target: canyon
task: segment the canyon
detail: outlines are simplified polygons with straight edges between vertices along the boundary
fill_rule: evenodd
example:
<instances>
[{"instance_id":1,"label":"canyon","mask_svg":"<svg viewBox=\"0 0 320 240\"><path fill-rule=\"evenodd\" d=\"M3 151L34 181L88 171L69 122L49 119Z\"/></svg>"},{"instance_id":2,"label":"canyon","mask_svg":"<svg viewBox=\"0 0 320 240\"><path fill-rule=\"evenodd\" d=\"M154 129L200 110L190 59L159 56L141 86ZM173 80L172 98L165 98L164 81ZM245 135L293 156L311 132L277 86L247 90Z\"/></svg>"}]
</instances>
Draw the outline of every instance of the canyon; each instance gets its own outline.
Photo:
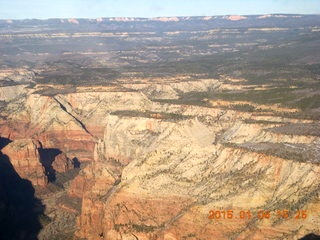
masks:
<instances>
[{"instance_id":1,"label":"canyon","mask_svg":"<svg viewBox=\"0 0 320 240\"><path fill-rule=\"evenodd\" d=\"M320 55L315 49L320 45L319 15L266 15L262 16L240 16L140 19L65 19L0 21L0 212L0 235L7 239L89 239L139 240L254 239L300 239L311 234L320 235L320 107L319 103Z\"/></svg>"}]
</instances>

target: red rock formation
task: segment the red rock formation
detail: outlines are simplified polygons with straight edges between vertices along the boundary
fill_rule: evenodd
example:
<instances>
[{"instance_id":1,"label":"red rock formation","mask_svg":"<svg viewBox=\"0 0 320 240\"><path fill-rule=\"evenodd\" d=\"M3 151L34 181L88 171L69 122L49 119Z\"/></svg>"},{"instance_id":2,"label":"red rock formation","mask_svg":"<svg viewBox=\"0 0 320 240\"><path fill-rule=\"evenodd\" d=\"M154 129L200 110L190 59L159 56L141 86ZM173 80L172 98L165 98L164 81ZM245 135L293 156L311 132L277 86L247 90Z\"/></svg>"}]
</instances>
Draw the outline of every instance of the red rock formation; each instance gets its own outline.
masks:
<instances>
[{"instance_id":1,"label":"red rock formation","mask_svg":"<svg viewBox=\"0 0 320 240\"><path fill-rule=\"evenodd\" d=\"M79 231L77 233L77 237L83 237L94 240L97 239L130 239L130 236L139 236L139 239L163 239L164 234L163 230L168 227L173 220L192 202L192 200L175 196L166 196L165 198L150 196L144 196L137 193L130 193L120 190L108 202L103 196L99 200L94 196L88 192L83 200L81 216L78 220Z\"/></svg>"},{"instance_id":2,"label":"red rock formation","mask_svg":"<svg viewBox=\"0 0 320 240\"><path fill-rule=\"evenodd\" d=\"M108 166L108 164L98 163L100 162L96 162L91 164L82 170L77 177L73 180L71 185L69 189L69 195L76 197L83 197L87 192L90 195L100 195L109 190L115 182L117 177L112 175L114 175Z\"/></svg>"},{"instance_id":3,"label":"red rock formation","mask_svg":"<svg viewBox=\"0 0 320 240\"><path fill-rule=\"evenodd\" d=\"M48 181L47 177L45 174L45 170L43 166L40 161L40 156L38 150L41 147L39 142L29 139L19 139L21 140L16 140L12 142L2 149L2 152L9 157L11 163L21 178L25 178L31 181L33 185L40 186L45 186Z\"/></svg>"},{"instance_id":4,"label":"red rock formation","mask_svg":"<svg viewBox=\"0 0 320 240\"><path fill-rule=\"evenodd\" d=\"M319 175L319 167L311 163L302 163L237 148L214 144L210 127L197 120L186 120L175 123L141 118L123 118L116 116L109 116L104 139L97 143L95 151L96 161L82 172L82 177L73 188L82 190L75 194L82 198L82 208L78 223L77 237L90 240L107 239L153 239L157 240L200 239L263 239L267 236L276 239L294 234L299 237L317 229L320 214L314 209L320 204L313 192L319 189L314 183ZM258 127L256 131L254 125L244 131L245 126L236 123L230 131L226 131L225 136L231 141L245 141L247 135L266 136ZM117 185L109 181L111 168L107 166L112 158L124 157L133 157L123 168L121 175L121 183ZM277 218L276 211L293 208L292 212L305 208L309 215L309 219L298 220L293 217L282 219ZM208 219L209 210L234 211L234 218ZM257 219L257 211L260 209L273 210L271 219ZM252 211L252 218L240 218L239 211ZM153 149L148 143L157 143ZM300 142L307 142L304 138ZM150 129L158 132L152 133Z\"/></svg>"},{"instance_id":5,"label":"red rock formation","mask_svg":"<svg viewBox=\"0 0 320 240\"><path fill-rule=\"evenodd\" d=\"M58 155L55 158L54 162L52 163L52 167L58 172L63 173L69 170L73 169L73 165L72 161L68 158L67 158L66 154L62 153Z\"/></svg>"},{"instance_id":6,"label":"red rock formation","mask_svg":"<svg viewBox=\"0 0 320 240\"><path fill-rule=\"evenodd\" d=\"M83 194L87 191L90 190L93 184L92 180L89 179L82 174L80 173L72 182L68 192L70 196L75 197L82 198Z\"/></svg>"},{"instance_id":7,"label":"red rock formation","mask_svg":"<svg viewBox=\"0 0 320 240\"><path fill-rule=\"evenodd\" d=\"M82 161L89 161L93 159L92 153L94 150L95 143L91 136L87 134L87 133L83 131L73 130L72 129L66 130L61 130L58 129L46 132L39 136L39 139L45 148L55 148L59 149L65 153L71 159L75 157Z\"/></svg>"}]
</instances>

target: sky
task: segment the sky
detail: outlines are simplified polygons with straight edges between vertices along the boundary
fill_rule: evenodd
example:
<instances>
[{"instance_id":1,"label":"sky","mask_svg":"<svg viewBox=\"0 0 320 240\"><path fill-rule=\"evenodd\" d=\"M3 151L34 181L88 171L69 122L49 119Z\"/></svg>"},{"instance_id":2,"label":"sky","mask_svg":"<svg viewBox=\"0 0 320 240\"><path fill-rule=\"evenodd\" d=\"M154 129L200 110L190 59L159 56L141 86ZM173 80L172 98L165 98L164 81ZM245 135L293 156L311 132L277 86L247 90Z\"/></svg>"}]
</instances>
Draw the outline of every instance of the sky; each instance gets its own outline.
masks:
<instances>
[{"instance_id":1,"label":"sky","mask_svg":"<svg viewBox=\"0 0 320 240\"><path fill-rule=\"evenodd\" d=\"M203 16L226 15L250 15L257 14L280 13L315 14L320 14L320 0L0 0L0 19L24 19L37 18L41 19L56 18L87 18L110 17L160 17L175 16Z\"/></svg>"}]
</instances>

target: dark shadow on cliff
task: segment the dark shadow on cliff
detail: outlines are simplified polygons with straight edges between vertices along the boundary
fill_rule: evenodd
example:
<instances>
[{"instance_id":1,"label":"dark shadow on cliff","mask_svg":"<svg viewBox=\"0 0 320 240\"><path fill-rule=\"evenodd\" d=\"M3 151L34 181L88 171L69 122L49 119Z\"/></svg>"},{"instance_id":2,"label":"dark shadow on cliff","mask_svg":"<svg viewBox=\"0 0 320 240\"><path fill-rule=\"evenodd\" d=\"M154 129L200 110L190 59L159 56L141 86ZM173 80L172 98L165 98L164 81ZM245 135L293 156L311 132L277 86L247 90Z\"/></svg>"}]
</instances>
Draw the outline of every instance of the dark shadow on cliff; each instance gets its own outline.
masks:
<instances>
[{"instance_id":1,"label":"dark shadow on cliff","mask_svg":"<svg viewBox=\"0 0 320 240\"><path fill-rule=\"evenodd\" d=\"M72 160L73 166L75 168L80 168L81 164L78 158L76 157L75 156Z\"/></svg>"},{"instance_id":2,"label":"dark shadow on cliff","mask_svg":"<svg viewBox=\"0 0 320 240\"><path fill-rule=\"evenodd\" d=\"M320 240L320 236L312 233L310 234L309 234L305 236L304 237L299 239L300 240Z\"/></svg>"},{"instance_id":3,"label":"dark shadow on cliff","mask_svg":"<svg viewBox=\"0 0 320 240\"><path fill-rule=\"evenodd\" d=\"M4 148L5 146L12 142L10 139L2 137L0 137L0 149Z\"/></svg>"},{"instance_id":4,"label":"dark shadow on cliff","mask_svg":"<svg viewBox=\"0 0 320 240\"><path fill-rule=\"evenodd\" d=\"M40 200L35 197L35 191L30 181L20 178L10 162L8 157L0 152L0 240L35 240L42 227L38 217L43 216L45 207Z\"/></svg>"},{"instance_id":5,"label":"dark shadow on cliff","mask_svg":"<svg viewBox=\"0 0 320 240\"><path fill-rule=\"evenodd\" d=\"M54 182L56 179L56 172L52 166L53 161L54 161L56 156L62 153L61 150L54 148L40 148L38 149L40 157L40 161L44 167L49 182Z\"/></svg>"}]
</instances>

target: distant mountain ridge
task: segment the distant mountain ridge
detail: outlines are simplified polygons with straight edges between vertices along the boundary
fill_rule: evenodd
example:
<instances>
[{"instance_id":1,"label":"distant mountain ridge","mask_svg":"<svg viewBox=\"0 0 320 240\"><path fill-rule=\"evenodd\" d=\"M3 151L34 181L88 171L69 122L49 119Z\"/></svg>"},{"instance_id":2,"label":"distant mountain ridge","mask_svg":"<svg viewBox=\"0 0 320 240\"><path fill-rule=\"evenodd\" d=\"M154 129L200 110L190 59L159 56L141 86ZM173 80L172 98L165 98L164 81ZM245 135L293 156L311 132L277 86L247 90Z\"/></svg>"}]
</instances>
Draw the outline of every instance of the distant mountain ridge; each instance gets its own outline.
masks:
<instances>
[{"instance_id":1,"label":"distant mountain ridge","mask_svg":"<svg viewBox=\"0 0 320 240\"><path fill-rule=\"evenodd\" d=\"M34 27L36 26L40 27L44 30L52 31L57 29L61 30L76 31L83 31L89 28L93 31L111 31L115 30L120 31L149 31L196 30L206 30L214 28L240 28L263 27L288 27L292 28L297 27L312 27L320 25L320 15L283 14L266 14L264 15L235 15L213 16L178 17L135 18L129 17L114 17L90 19L82 18L56 18L44 20L36 19L14 20L9 19L5 20L0 20L0 32L6 32L24 30L32 28L32 31L35 31Z\"/></svg>"},{"instance_id":2,"label":"distant mountain ridge","mask_svg":"<svg viewBox=\"0 0 320 240\"><path fill-rule=\"evenodd\" d=\"M57 18L39 19L35 18L29 19L28 18L24 19L0 19L0 21L6 21L10 23L21 21L30 21L36 20L40 21L55 20L63 20L60 22L67 22L73 19L82 20L88 20L92 22L97 21L95 22L114 21L124 22L139 21L160 21L167 22L172 21L176 22L177 21L200 20L206 20L206 21L210 20L219 19L236 20L240 20L256 18L260 19L273 18L300 18L308 16L320 16L319 14L288 14L274 13L276 14L272 14L240 15L232 15L234 14L227 15L223 15L201 16L174 16L146 18L142 17L109 17L87 18L76 18L72 17L68 18Z\"/></svg>"}]
</instances>

